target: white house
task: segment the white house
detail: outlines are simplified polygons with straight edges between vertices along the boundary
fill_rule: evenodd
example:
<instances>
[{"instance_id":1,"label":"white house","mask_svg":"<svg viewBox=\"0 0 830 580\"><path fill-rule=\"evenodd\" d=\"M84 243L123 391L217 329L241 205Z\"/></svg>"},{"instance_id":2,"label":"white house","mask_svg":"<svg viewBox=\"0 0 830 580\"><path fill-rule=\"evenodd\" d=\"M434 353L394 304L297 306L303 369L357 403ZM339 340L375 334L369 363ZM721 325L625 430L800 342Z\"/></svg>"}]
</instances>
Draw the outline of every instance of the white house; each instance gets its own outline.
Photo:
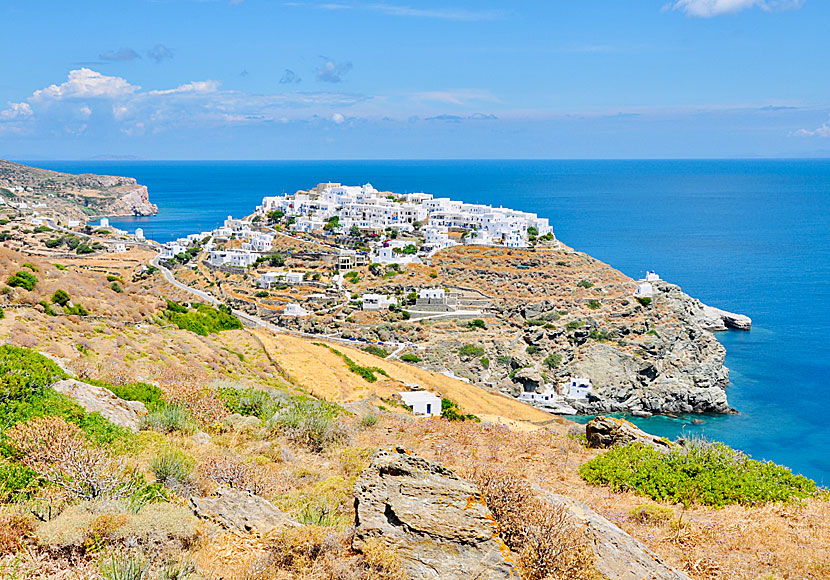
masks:
<instances>
[{"instance_id":1,"label":"white house","mask_svg":"<svg viewBox=\"0 0 830 580\"><path fill-rule=\"evenodd\" d=\"M78 220L68 220L67 225L70 228L80 227L82 221Z\"/></svg>"},{"instance_id":2,"label":"white house","mask_svg":"<svg viewBox=\"0 0 830 580\"><path fill-rule=\"evenodd\" d=\"M405 405L411 407L412 411L414 415L431 416L440 416L442 410L441 399L434 394L426 391L410 391L397 393L403 401Z\"/></svg>"},{"instance_id":3,"label":"white house","mask_svg":"<svg viewBox=\"0 0 830 580\"><path fill-rule=\"evenodd\" d=\"M125 243L121 242L116 242L108 245L107 248L109 252L114 253L123 253L127 251L127 247Z\"/></svg>"},{"instance_id":4,"label":"white house","mask_svg":"<svg viewBox=\"0 0 830 580\"><path fill-rule=\"evenodd\" d=\"M301 306L297 304L293 303L288 303L283 312L283 316L301 317L310 315L309 312Z\"/></svg>"},{"instance_id":5,"label":"white house","mask_svg":"<svg viewBox=\"0 0 830 580\"><path fill-rule=\"evenodd\" d=\"M375 294L371 294L367 293L362 295L362 310L375 311L387 309L393 304L397 304L397 300L393 297L387 295Z\"/></svg>"},{"instance_id":6,"label":"white house","mask_svg":"<svg viewBox=\"0 0 830 580\"><path fill-rule=\"evenodd\" d=\"M262 274L258 283L259 288L268 288L284 279L286 274L284 272L270 271Z\"/></svg>"},{"instance_id":7,"label":"white house","mask_svg":"<svg viewBox=\"0 0 830 580\"><path fill-rule=\"evenodd\" d=\"M101 218L100 223L100 227L109 227L109 222L108 218Z\"/></svg>"},{"instance_id":8,"label":"white house","mask_svg":"<svg viewBox=\"0 0 830 580\"><path fill-rule=\"evenodd\" d=\"M648 271L647 270L645 279L647 282L658 281L660 280L660 277L656 272L652 271Z\"/></svg>"},{"instance_id":9,"label":"white house","mask_svg":"<svg viewBox=\"0 0 830 580\"><path fill-rule=\"evenodd\" d=\"M585 399L592 387L590 379L579 377L575 377L565 384L565 390L567 398L576 399Z\"/></svg>"},{"instance_id":10,"label":"white house","mask_svg":"<svg viewBox=\"0 0 830 580\"><path fill-rule=\"evenodd\" d=\"M520 393L519 400L530 403L537 403L541 405L554 405L560 401L560 396L553 388L547 387L541 394L534 391Z\"/></svg>"},{"instance_id":11,"label":"white house","mask_svg":"<svg viewBox=\"0 0 830 580\"><path fill-rule=\"evenodd\" d=\"M296 284L301 284L304 280L305 274L301 272L288 272L286 275L286 282L293 285Z\"/></svg>"},{"instance_id":12,"label":"white house","mask_svg":"<svg viewBox=\"0 0 830 580\"><path fill-rule=\"evenodd\" d=\"M418 298L422 300L437 301L444 301L446 297L446 291L442 288L425 288L419 290Z\"/></svg>"},{"instance_id":13,"label":"white house","mask_svg":"<svg viewBox=\"0 0 830 580\"><path fill-rule=\"evenodd\" d=\"M634 295L639 298L648 298L652 297L654 292L652 284L648 282L638 282Z\"/></svg>"},{"instance_id":14,"label":"white house","mask_svg":"<svg viewBox=\"0 0 830 580\"><path fill-rule=\"evenodd\" d=\"M143 240L145 239L143 229L138 227L135 231L135 238L138 240Z\"/></svg>"},{"instance_id":15,"label":"white house","mask_svg":"<svg viewBox=\"0 0 830 580\"><path fill-rule=\"evenodd\" d=\"M241 250L226 250L224 251L214 250L210 252L209 263L214 266L222 266L227 265L240 268L247 268L255 263L257 256L249 251Z\"/></svg>"}]
</instances>

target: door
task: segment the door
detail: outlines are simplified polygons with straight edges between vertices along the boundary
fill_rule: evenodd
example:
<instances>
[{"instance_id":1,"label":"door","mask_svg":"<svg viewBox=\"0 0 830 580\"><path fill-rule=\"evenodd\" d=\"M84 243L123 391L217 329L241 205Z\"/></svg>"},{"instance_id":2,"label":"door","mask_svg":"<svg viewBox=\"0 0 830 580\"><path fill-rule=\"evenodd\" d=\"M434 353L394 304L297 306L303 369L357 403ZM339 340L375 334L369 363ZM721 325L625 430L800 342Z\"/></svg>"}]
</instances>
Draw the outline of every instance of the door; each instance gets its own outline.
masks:
<instances>
[{"instance_id":1,"label":"door","mask_svg":"<svg viewBox=\"0 0 830 580\"><path fill-rule=\"evenodd\" d=\"M427 404L426 407L426 413L427 415L431 415L431 404Z\"/></svg>"}]
</instances>

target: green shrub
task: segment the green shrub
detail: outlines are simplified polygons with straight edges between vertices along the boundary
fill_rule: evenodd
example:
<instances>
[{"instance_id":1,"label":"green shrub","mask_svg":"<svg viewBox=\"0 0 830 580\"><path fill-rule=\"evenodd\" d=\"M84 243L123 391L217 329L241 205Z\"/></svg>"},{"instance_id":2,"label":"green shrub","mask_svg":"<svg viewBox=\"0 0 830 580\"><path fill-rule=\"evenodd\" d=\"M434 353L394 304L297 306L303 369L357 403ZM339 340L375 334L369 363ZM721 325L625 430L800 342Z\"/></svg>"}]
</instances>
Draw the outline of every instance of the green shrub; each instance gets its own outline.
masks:
<instances>
[{"instance_id":1,"label":"green shrub","mask_svg":"<svg viewBox=\"0 0 830 580\"><path fill-rule=\"evenodd\" d=\"M467 323L467 327L472 330L487 329L485 322L481 319L473 319Z\"/></svg>"},{"instance_id":2,"label":"green shrub","mask_svg":"<svg viewBox=\"0 0 830 580\"><path fill-rule=\"evenodd\" d=\"M192 434L197 430L198 426L185 408L179 405L162 403L142 418L141 428L163 433L181 432L187 434Z\"/></svg>"},{"instance_id":3,"label":"green shrub","mask_svg":"<svg viewBox=\"0 0 830 580\"><path fill-rule=\"evenodd\" d=\"M83 306L79 304L68 306L64 308L65 313L71 315L83 316L87 316L88 312Z\"/></svg>"},{"instance_id":4,"label":"green shrub","mask_svg":"<svg viewBox=\"0 0 830 580\"><path fill-rule=\"evenodd\" d=\"M459 407L457 403L447 398L442 398L442 410L441 417L450 421L466 421L468 420L476 422L480 422L480 418L472 414L464 414Z\"/></svg>"},{"instance_id":5,"label":"green shrub","mask_svg":"<svg viewBox=\"0 0 830 580\"><path fill-rule=\"evenodd\" d=\"M113 281L110 285L111 290L112 290L117 293L121 293L123 292L123 288L121 284L117 281Z\"/></svg>"},{"instance_id":6,"label":"green shrub","mask_svg":"<svg viewBox=\"0 0 830 580\"><path fill-rule=\"evenodd\" d=\"M93 379L85 379L85 382L108 389L119 398L129 401L139 401L151 407L163 401L164 394L160 387L152 384L141 382L130 383L122 385L114 385L104 381Z\"/></svg>"},{"instance_id":7,"label":"green shrub","mask_svg":"<svg viewBox=\"0 0 830 580\"><path fill-rule=\"evenodd\" d=\"M534 345L530 345L525 348L527 354L532 355L539 353L542 349L538 346Z\"/></svg>"},{"instance_id":8,"label":"green shrub","mask_svg":"<svg viewBox=\"0 0 830 580\"><path fill-rule=\"evenodd\" d=\"M496 361L500 364L504 366L508 366L511 364L512 360L513 357L508 355L500 355L496 357Z\"/></svg>"},{"instance_id":9,"label":"green shrub","mask_svg":"<svg viewBox=\"0 0 830 580\"><path fill-rule=\"evenodd\" d=\"M144 559L139 555L126 552L113 553L109 559L101 561L101 580L150 580L150 575L151 561Z\"/></svg>"},{"instance_id":10,"label":"green shrub","mask_svg":"<svg viewBox=\"0 0 830 580\"><path fill-rule=\"evenodd\" d=\"M226 385L217 389L218 396L228 410L232 413L248 416L255 416L265 421L284 405L284 401L274 396L267 391L253 387L242 387Z\"/></svg>"},{"instance_id":11,"label":"green shrub","mask_svg":"<svg viewBox=\"0 0 830 580\"><path fill-rule=\"evenodd\" d=\"M695 503L716 507L734 504L751 505L808 497L817 491L816 483L802 475L795 475L788 469L773 463L753 460L746 455L723 444L703 441L693 441L681 446L676 446L664 453L639 443L616 447L581 466L579 472L582 478L595 485L606 485L617 491L633 491L658 501L668 501L687 505Z\"/></svg>"},{"instance_id":12,"label":"green shrub","mask_svg":"<svg viewBox=\"0 0 830 580\"><path fill-rule=\"evenodd\" d=\"M345 433L337 418L341 411L340 407L331 403L295 398L285 407L275 414L269 423L271 427L281 430L289 439L307 446L314 451L320 451L339 441L345 439Z\"/></svg>"},{"instance_id":13,"label":"green shrub","mask_svg":"<svg viewBox=\"0 0 830 580\"><path fill-rule=\"evenodd\" d=\"M254 297L259 298L266 298L270 295L268 291L262 290L254 293Z\"/></svg>"},{"instance_id":14,"label":"green shrub","mask_svg":"<svg viewBox=\"0 0 830 580\"><path fill-rule=\"evenodd\" d=\"M562 355L558 353L554 353L549 355L544 359L543 363L551 369L556 368L561 364L562 360Z\"/></svg>"},{"instance_id":15,"label":"green shrub","mask_svg":"<svg viewBox=\"0 0 830 580\"><path fill-rule=\"evenodd\" d=\"M35 288L38 280L33 274L24 271L20 271L7 279L7 284L12 287L19 287L31 291Z\"/></svg>"},{"instance_id":16,"label":"green shrub","mask_svg":"<svg viewBox=\"0 0 830 580\"><path fill-rule=\"evenodd\" d=\"M601 304L598 300L594 299L590 299L588 303L588 308L592 309L593 310L599 309L601 306Z\"/></svg>"},{"instance_id":17,"label":"green shrub","mask_svg":"<svg viewBox=\"0 0 830 580\"><path fill-rule=\"evenodd\" d=\"M3 344L0 348L0 403L17 400L24 400L40 392L50 384L66 377L64 371L48 358L30 349Z\"/></svg>"},{"instance_id":18,"label":"green shrub","mask_svg":"<svg viewBox=\"0 0 830 580\"><path fill-rule=\"evenodd\" d=\"M5 312L1 307L0 309L0 320L4 319L5 317Z\"/></svg>"},{"instance_id":19,"label":"green shrub","mask_svg":"<svg viewBox=\"0 0 830 580\"><path fill-rule=\"evenodd\" d=\"M368 428L376 426L379 420L378 415L372 412L369 412L361 416L359 423L361 427Z\"/></svg>"},{"instance_id":20,"label":"green shrub","mask_svg":"<svg viewBox=\"0 0 830 580\"><path fill-rule=\"evenodd\" d=\"M566 329L569 330L575 330L583 326L583 322L578 320L574 321L571 321L566 324Z\"/></svg>"},{"instance_id":21,"label":"green shrub","mask_svg":"<svg viewBox=\"0 0 830 580\"><path fill-rule=\"evenodd\" d=\"M485 350L472 344L467 344L458 349L458 354L461 356L477 358L482 356L485 354Z\"/></svg>"},{"instance_id":22,"label":"green shrub","mask_svg":"<svg viewBox=\"0 0 830 580\"><path fill-rule=\"evenodd\" d=\"M486 357L482 357L480 360L481 366L485 369L489 369L490 363L490 359Z\"/></svg>"},{"instance_id":23,"label":"green shrub","mask_svg":"<svg viewBox=\"0 0 830 580\"><path fill-rule=\"evenodd\" d=\"M51 298L51 302L57 304L62 307L66 306L70 300L70 296L65 290L60 289L55 292Z\"/></svg>"},{"instance_id":24,"label":"green shrub","mask_svg":"<svg viewBox=\"0 0 830 580\"><path fill-rule=\"evenodd\" d=\"M232 313L230 308L225 305L221 305L217 308L201 303L196 303L193 309L188 309L168 299L167 303L166 316L167 320L181 329L190 331L203 336L227 330L242 329L242 323Z\"/></svg>"},{"instance_id":25,"label":"green shrub","mask_svg":"<svg viewBox=\"0 0 830 580\"><path fill-rule=\"evenodd\" d=\"M422 357L412 353L407 353L400 356L400 360L407 362L415 363L423 361Z\"/></svg>"},{"instance_id":26,"label":"green shrub","mask_svg":"<svg viewBox=\"0 0 830 580\"><path fill-rule=\"evenodd\" d=\"M639 523L646 524L657 524L670 522L674 517L674 511L670 508L654 504L644 504L634 508L629 511L629 518Z\"/></svg>"},{"instance_id":27,"label":"green shrub","mask_svg":"<svg viewBox=\"0 0 830 580\"><path fill-rule=\"evenodd\" d=\"M166 450L153 457L150 462L150 468L158 482L169 486L185 484L188 481L192 473L194 465L193 460L178 450Z\"/></svg>"},{"instance_id":28,"label":"green shrub","mask_svg":"<svg viewBox=\"0 0 830 580\"><path fill-rule=\"evenodd\" d=\"M390 355L387 350L382 348L375 345L367 345L362 348L362 350L368 353L372 354L381 358L385 358Z\"/></svg>"},{"instance_id":29,"label":"green shrub","mask_svg":"<svg viewBox=\"0 0 830 580\"><path fill-rule=\"evenodd\" d=\"M22 262L21 267L27 268L33 272L37 272L40 270L36 266L30 263L23 263Z\"/></svg>"},{"instance_id":30,"label":"green shrub","mask_svg":"<svg viewBox=\"0 0 830 580\"><path fill-rule=\"evenodd\" d=\"M637 297L636 299L641 305L645 307L651 304L653 298L649 297Z\"/></svg>"},{"instance_id":31,"label":"green shrub","mask_svg":"<svg viewBox=\"0 0 830 580\"><path fill-rule=\"evenodd\" d=\"M121 277L120 276L112 275L108 275L107 274L106 279L109 282L122 281Z\"/></svg>"},{"instance_id":32,"label":"green shrub","mask_svg":"<svg viewBox=\"0 0 830 580\"><path fill-rule=\"evenodd\" d=\"M586 279L581 279L577 284L578 287L586 288L586 289L590 288L594 286L594 284L590 282Z\"/></svg>"},{"instance_id":33,"label":"green shrub","mask_svg":"<svg viewBox=\"0 0 830 580\"><path fill-rule=\"evenodd\" d=\"M343 359L350 371L361 376L365 380L371 383L377 381L376 373L388 377L390 376L384 369L377 367L364 367L358 364L349 357L340 351L324 344L318 342L313 344L327 348L333 353Z\"/></svg>"}]
</instances>

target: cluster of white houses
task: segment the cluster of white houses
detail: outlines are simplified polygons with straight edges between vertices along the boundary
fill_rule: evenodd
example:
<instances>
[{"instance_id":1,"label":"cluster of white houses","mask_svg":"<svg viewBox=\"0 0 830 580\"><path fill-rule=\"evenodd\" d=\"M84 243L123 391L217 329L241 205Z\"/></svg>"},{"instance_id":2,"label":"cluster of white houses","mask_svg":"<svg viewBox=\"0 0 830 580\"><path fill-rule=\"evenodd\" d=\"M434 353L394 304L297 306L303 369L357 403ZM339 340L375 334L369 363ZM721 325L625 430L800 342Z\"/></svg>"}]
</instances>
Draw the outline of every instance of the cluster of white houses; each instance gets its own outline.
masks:
<instances>
[{"instance_id":1,"label":"cluster of white houses","mask_svg":"<svg viewBox=\"0 0 830 580\"><path fill-rule=\"evenodd\" d=\"M448 198L437 198L425 193L397 194L377 191L370 183L362 186L345 186L338 183L322 183L313 189L279 196L265 197L258 211L261 215L276 211L295 218L291 228L300 232L313 232L323 230L329 219L338 218L339 227L349 229L355 226L362 231L379 232L392 228L404 232L414 231L418 226L424 226L422 231L428 248L437 249L455 244L448 237L449 228L469 231L464 243L518 247L528 247L528 228L534 228L539 237L554 233L547 218L539 218L537 214L487 205L466 203Z\"/></svg>"}]
</instances>

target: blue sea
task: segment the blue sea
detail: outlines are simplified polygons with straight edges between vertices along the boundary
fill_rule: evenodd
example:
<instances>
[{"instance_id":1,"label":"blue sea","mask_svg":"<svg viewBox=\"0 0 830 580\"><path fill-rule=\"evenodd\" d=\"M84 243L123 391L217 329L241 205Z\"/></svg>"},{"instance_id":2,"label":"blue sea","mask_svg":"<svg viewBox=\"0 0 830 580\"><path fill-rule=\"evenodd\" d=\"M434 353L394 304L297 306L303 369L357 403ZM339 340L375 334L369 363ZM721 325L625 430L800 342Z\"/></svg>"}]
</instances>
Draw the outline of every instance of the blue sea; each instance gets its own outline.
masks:
<instances>
[{"instance_id":1,"label":"blue sea","mask_svg":"<svg viewBox=\"0 0 830 580\"><path fill-rule=\"evenodd\" d=\"M38 166L69 172L88 172L131 176L149 187L151 200L159 205L160 215L150 218L113 219L112 224L131 231L140 226L148 237L163 242L184 234L212 229L228 215L248 215L264 196L304 189L326 180L355 185L370 182L379 189L403 192L422 191L469 201L509 206L549 217L558 238L636 278L651 269L707 304L752 316L753 330L717 334L728 351L726 362L732 373L727 398L740 415L705 417L702 425L691 425L691 417L634 420L646 430L661 435L697 434L723 441L759 458L779 462L824 484L830 484L830 331L830 266L830 160L673 160L669 161L514 161L154 162L33 162Z\"/></svg>"}]
</instances>

